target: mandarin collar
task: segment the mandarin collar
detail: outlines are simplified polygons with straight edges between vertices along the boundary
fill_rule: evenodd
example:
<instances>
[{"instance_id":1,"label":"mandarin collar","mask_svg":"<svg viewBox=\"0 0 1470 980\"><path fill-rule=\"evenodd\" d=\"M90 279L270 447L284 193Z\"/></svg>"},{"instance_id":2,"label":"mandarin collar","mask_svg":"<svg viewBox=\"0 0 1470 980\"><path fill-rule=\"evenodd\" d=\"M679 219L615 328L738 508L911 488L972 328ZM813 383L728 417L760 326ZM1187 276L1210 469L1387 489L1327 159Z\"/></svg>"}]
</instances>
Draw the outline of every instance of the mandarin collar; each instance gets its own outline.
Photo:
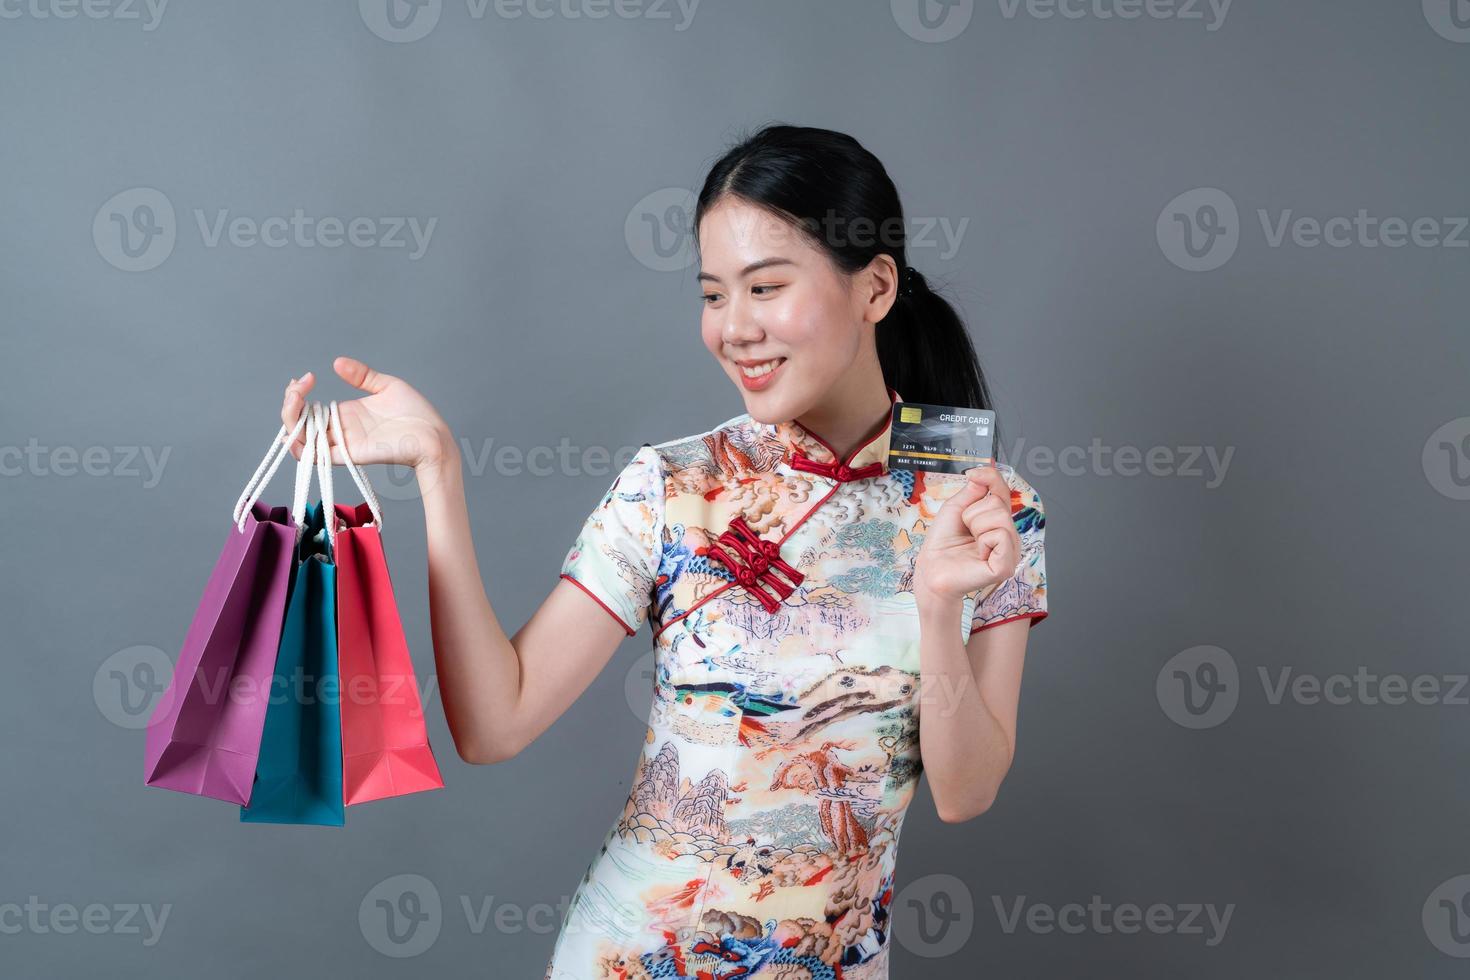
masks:
<instances>
[{"instance_id":1,"label":"mandarin collar","mask_svg":"<svg viewBox=\"0 0 1470 980\"><path fill-rule=\"evenodd\" d=\"M890 410L881 430L851 452L846 459L839 461L836 453L825 439L796 420L767 424L768 433L776 438L783 447L783 463L789 467L798 454L813 462L830 467L839 462L851 470L858 470L875 463L879 465L878 475L887 474L889 449L892 432L892 406L903 401L895 389L886 387L890 402Z\"/></svg>"}]
</instances>

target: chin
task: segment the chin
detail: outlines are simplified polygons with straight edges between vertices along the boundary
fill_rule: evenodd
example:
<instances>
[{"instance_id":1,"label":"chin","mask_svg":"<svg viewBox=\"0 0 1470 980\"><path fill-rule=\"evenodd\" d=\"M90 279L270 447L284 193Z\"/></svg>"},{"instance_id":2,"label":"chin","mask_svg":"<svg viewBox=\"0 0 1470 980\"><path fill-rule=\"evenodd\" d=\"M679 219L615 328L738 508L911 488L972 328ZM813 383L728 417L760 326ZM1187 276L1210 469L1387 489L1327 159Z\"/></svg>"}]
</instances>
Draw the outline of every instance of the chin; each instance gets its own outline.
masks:
<instances>
[{"instance_id":1,"label":"chin","mask_svg":"<svg viewBox=\"0 0 1470 980\"><path fill-rule=\"evenodd\" d=\"M792 413L781 407L783 401L765 392L751 392L744 389L737 379L736 384L744 403L746 412L755 422L764 424L784 422L794 417Z\"/></svg>"}]
</instances>

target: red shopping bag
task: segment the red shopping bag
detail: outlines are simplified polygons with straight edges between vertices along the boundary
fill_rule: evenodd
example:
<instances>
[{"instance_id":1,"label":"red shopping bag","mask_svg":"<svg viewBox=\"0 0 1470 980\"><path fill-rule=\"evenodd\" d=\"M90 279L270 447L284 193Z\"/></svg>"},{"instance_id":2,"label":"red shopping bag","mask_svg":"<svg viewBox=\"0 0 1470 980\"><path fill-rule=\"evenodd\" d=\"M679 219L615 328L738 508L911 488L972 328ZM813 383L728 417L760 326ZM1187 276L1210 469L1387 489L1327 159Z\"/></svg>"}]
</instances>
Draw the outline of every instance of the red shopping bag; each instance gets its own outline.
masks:
<instances>
[{"instance_id":1,"label":"red shopping bag","mask_svg":"<svg viewBox=\"0 0 1470 980\"><path fill-rule=\"evenodd\" d=\"M344 803L350 805L444 787L444 783L429 743L422 703L389 574L380 533L381 515L370 487L347 455L335 401L331 406L331 424L346 465L367 501L355 507L336 504L337 628L342 734Z\"/></svg>"}]
</instances>

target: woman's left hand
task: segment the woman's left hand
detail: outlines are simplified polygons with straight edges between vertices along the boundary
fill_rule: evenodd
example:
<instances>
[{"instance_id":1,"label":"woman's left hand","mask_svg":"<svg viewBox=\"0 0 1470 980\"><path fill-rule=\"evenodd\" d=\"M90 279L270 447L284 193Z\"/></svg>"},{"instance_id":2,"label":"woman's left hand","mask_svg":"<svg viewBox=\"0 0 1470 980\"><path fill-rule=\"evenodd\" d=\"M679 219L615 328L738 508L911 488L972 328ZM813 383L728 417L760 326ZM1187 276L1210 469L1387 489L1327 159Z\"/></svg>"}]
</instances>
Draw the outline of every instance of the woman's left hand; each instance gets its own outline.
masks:
<instances>
[{"instance_id":1,"label":"woman's left hand","mask_svg":"<svg viewBox=\"0 0 1470 980\"><path fill-rule=\"evenodd\" d=\"M962 599L966 593L996 585L1014 575L1020 551L1020 540L1011 513L1011 490L1004 477L994 465L971 468L966 485L945 501L926 533L915 567L914 592L919 599Z\"/></svg>"}]
</instances>

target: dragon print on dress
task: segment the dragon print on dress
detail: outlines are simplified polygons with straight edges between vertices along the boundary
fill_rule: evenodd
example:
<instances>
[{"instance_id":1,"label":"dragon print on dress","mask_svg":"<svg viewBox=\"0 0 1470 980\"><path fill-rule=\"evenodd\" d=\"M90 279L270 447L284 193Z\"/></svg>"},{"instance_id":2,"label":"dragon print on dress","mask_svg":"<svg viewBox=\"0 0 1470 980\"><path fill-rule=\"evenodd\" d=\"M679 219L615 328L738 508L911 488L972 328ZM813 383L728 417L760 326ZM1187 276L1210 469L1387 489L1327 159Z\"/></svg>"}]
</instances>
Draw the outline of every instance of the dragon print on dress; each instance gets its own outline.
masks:
<instances>
[{"instance_id":1,"label":"dragon print on dress","mask_svg":"<svg viewBox=\"0 0 1470 980\"><path fill-rule=\"evenodd\" d=\"M915 558L940 505L967 482L965 476L887 469L888 424L844 460L797 421L766 425L741 414L708 432L641 448L615 479L565 557L561 575L586 591L632 635L647 622L655 651L654 696L646 737L626 804L578 886L548 966L547 980L661 980L669 978L808 980L886 980L897 839L919 777L919 623L912 587ZM960 637L1023 618L1033 626L1047 615L1043 505L1032 487L1006 464L996 464L1011 488L1011 511L1022 545L1015 573L996 587L965 597Z\"/></svg>"}]
</instances>

